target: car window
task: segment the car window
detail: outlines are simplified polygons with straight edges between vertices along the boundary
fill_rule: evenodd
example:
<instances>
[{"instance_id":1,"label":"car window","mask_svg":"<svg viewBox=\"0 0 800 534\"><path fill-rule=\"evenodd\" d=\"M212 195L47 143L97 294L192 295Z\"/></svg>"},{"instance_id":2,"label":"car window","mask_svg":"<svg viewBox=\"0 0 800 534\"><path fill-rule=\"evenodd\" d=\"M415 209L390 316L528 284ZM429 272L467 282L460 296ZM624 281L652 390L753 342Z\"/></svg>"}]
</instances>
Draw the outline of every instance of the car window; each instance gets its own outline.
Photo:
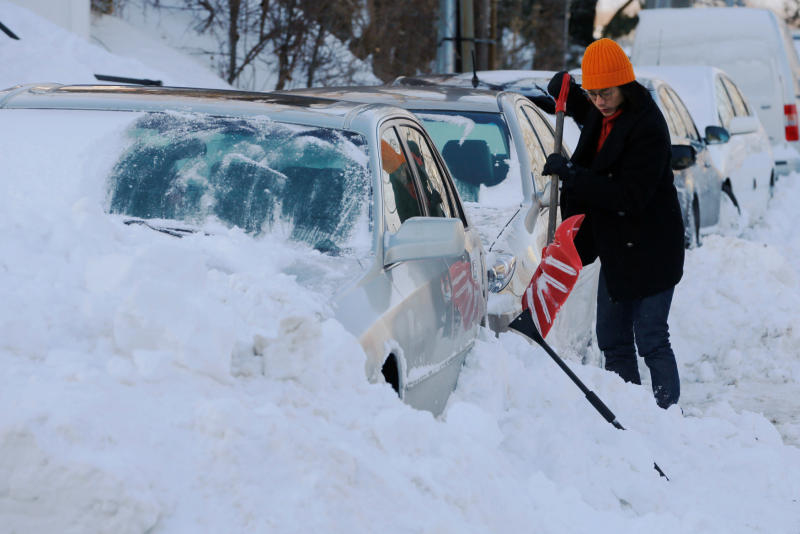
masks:
<instances>
[{"instance_id":1,"label":"car window","mask_svg":"<svg viewBox=\"0 0 800 534\"><path fill-rule=\"evenodd\" d=\"M728 94L720 77L715 77L715 92L717 104L717 111L721 126L728 128L731 119L734 115L733 107Z\"/></svg>"},{"instance_id":2,"label":"car window","mask_svg":"<svg viewBox=\"0 0 800 534\"><path fill-rule=\"evenodd\" d=\"M700 137L693 119L692 118L690 113L685 105L675 91L669 88L666 88L666 92L672 100L676 111L678 112L678 116L682 122L688 138L699 142Z\"/></svg>"},{"instance_id":3,"label":"car window","mask_svg":"<svg viewBox=\"0 0 800 534\"><path fill-rule=\"evenodd\" d=\"M552 143L548 150L542 143L540 137L537 135L533 125L529 119L522 106L518 106L517 111L519 115L519 122L523 137L524 142L529 155L536 190L543 191L546 184L551 178L542 174L542 170L546 161L547 155L553 151Z\"/></svg>"},{"instance_id":4,"label":"car window","mask_svg":"<svg viewBox=\"0 0 800 534\"><path fill-rule=\"evenodd\" d=\"M209 116L201 114L144 113L125 130L126 147L117 159L109 177L109 212L147 219L170 219L198 223L211 217L254 234L282 232L290 239L306 243L325 253L340 254L352 247L351 238L365 233L359 230L368 225L371 189L366 140L360 135L339 130L284 124L267 120Z\"/></svg>"},{"instance_id":5,"label":"car window","mask_svg":"<svg viewBox=\"0 0 800 534\"><path fill-rule=\"evenodd\" d=\"M734 116L749 116L750 114L748 107L741 94L731 80L725 77L721 77L721 78L732 104Z\"/></svg>"},{"instance_id":6,"label":"car window","mask_svg":"<svg viewBox=\"0 0 800 534\"><path fill-rule=\"evenodd\" d=\"M674 104L666 91L665 87L661 87L658 91L659 100L661 103L662 110L670 132L673 137L681 138L685 138L687 134L683 122L679 119L678 114Z\"/></svg>"},{"instance_id":7,"label":"car window","mask_svg":"<svg viewBox=\"0 0 800 534\"><path fill-rule=\"evenodd\" d=\"M517 160L514 152L508 127L501 113L458 111L414 110L418 117L423 121L425 128L445 161L461 199L466 202L478 202L482 204L504 206L518 204L522 199L522 188Z\"/></svg>"},{"instance_id":8,"label":"car window","mask_svg":"<svg viewBox=\"0 0 800 534\"><path fill-rule=\"evenodd\" d=\"M394 128L388 127L381 135L381 157L384 218L387 231L394 233L398 231L403 221L411 217L423 215L416 184L397 133Z\"/></svg>"},{"instance_id":9,"label":"car window","mask_svg":"<svg viewBox=\"0 0 800 534\"><path fill-rule=\"evenodd\" d=\"M449 199L443 177L436 162L436 159L427 141L422 133L414 128L405 125L397 127L405 138L410 153L412 165L416 168L422 189L423 197L429 216L440 217L454 217L456 212Z\"/></svg>"}]
</instances>

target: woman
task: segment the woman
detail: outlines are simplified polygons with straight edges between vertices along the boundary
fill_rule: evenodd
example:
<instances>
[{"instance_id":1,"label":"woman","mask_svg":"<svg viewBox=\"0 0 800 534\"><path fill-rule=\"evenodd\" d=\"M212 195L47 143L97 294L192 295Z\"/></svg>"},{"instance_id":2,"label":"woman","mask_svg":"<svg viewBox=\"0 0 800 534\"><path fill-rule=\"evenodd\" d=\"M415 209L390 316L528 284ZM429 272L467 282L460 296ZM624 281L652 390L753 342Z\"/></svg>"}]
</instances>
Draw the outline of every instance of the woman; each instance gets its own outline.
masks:
<instances>
[{"instance_id":1,"label":"woman","mask_svg":"<svg viewBox=\"0 0 800 534\"><path fill-rule=\"evenodd\" d=\"M680 389L676 360L670 344L667 320L675 286L682 277L684 257L684 234L682 218L670 163L671 157L670 138L665 119L647 90L635 80L633 67L622 49L613 40L601 39L587 47L582 62L582 88L570 82L566 111L583 129L570 161L558 153L549 155L543 173L558 175L562 181L561 211L563 219L578 213L587 214L575 241L584 266L599 256L601 265L597 299L597 341L605 357L605 368L615 372L628 382L641 384L636 357L636 348L649 368L655 398L659 406L666 408L678 401ZM557 97L564 72L552 77L547 90Z\"/></svg>"}]
</instances>

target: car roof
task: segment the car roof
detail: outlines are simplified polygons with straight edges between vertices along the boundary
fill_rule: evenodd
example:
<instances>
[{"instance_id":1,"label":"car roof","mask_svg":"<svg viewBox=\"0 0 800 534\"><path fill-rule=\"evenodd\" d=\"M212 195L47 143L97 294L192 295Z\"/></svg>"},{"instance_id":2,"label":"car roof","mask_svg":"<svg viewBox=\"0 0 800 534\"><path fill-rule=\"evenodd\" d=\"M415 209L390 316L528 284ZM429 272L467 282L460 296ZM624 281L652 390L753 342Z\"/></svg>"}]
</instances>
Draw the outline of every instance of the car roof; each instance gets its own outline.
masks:
<instances>
[{"instance_id":1,"label":"car roof","mask_svg":"<svg viewBox=\"0 0 800 534\"><path fill-rule=\"evenodd\" d=\"M10 88L0 92L0 108L13 109L59 109L125 111L177 111L205 113L215 115L247 117L266 116L277 121L353 130L355 122L375 122L388 114L401 116L413 119L413 115L403 109L386 105L368 105L325 98L316 98L306 95L214 89L179 87L161 87L126 85L86 85L30 84Z\"/></svg>"},{"instance_id":2,"label":"car roof","mask_svg":"<svg viewBox=\"0 0 800 534\"><path fill-rule=\"evenodd\" d=\"M448 86L428 85L383 85L381 86L350 86L304 89L296 89L289 92L279 92L283 94L297 94L367 103L368 102L383 102L408 109L445 110L498 112L502 110L499 100L504 95L509 93L487 90Z\"/></svg>"},{"instance_id":3,"label":"car roof","mask_svg":"<svg viewBox=\"0 0 800 534\"><path fill-rule=\"evenodd\" d=\"M718 125L717 105L714 98L715 91L714 82L715 75L725 75L720 69L711 66L691 65L671 66L636 66L634 71L643 76L657 77L670 85L676 92L688 108L697 125L701 129L708 125Z\"/></svg>"}]
</instances>

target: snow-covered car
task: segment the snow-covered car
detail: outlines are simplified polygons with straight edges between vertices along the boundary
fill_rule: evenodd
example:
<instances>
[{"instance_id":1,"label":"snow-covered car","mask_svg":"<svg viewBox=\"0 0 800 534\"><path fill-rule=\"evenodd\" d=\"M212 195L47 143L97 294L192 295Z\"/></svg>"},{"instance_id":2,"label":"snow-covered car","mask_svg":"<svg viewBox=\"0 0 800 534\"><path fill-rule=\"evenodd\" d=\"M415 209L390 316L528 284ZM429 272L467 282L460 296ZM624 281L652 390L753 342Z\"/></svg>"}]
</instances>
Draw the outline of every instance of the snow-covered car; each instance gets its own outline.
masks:
<instances>
[{"instance_id":1,"label":"snow-covered car","mask_svg":"<svg viewBox=\"0 0 800 534\"><path fill-rule=\"evenodd\" d=\"M524 96L519 93L444 86L399 83L385 86L356 86L293 90L289 94L301 94L366 103L387 103L411 110L421 119L448 166L472 221L478 226L489 256L490 273L489 326L496 331L503 331L521 310L521 299L541 258L541 252L546 242L550 177L541 174L547 155L554 151L554 132L545 115ZM572 317L570 331L579 336L591 335L591 302L594 298L592 288L580 282L573 292L576 302L583 294L592 295L584 306L576 306L580 318Z\"/></svg>"},{"instance_id":2,"label":"snow-covered car","mask_svg":"<svg viewBox=\"0 0 800 534\"><path fill-rule=\"evenodd\" d=\"M419 121L408 111L390 106L368 106L303 97L221 90L124 86L67 86L48 84L16 87L0 92L0 120L6 129L22 123L40 132L41 162L53 160L78 123L106 132L104 147L86 147L85 168L76 171L102 176L106 193L87 190L88 198L105 198L105 210L126 224L142 225L178 237L236 226L254 239L275 239L296 244L299 258L287 265L285 271L330 299L332 314L359 340L367 356L366 372L370 381L388 381L408 404L440 414L456 383L465 355L473 344L486 313L487 281L484 252L478 233L466 217L444 162ZM29 157L23 166L34 175L42 175Z\"/></svg>"},{"instance_id":3,"label":"snow-covered car","mask_svg":"<svg viewBox=\"0 0 800 534\"><path fill-rule=\"evenodd\" d=\"M671 66L636 66L637 75L657 77L668 83L680 96L698 127L703 134L714 164L723 177L723 188L730 189L740 208L744 209L753 218L761 217L765 213L775 179L774 162L769 138L755 111L733 81L721 70L714 67L694 65Z\"/></svg>"}]
</instances>

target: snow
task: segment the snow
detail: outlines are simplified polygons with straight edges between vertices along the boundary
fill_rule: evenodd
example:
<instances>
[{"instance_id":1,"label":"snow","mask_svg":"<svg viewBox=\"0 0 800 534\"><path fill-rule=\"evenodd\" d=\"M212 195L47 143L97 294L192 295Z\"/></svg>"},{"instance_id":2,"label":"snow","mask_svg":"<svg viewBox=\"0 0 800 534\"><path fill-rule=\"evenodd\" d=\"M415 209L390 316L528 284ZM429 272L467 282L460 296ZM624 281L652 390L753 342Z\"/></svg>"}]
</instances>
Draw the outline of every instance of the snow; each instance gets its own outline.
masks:
<instances>
[{"instance_id":1,"label":"snow","mask_svg":"<svg viewBox=\"0 0 800 534\"><path fill-rule=\"evenodd\" d=\"M103 145L113 141L87 122L55 152L45 151L24 123L0 130L0 147L16 139L30 139L23 152L0 150L0 251L0 405L0 533L364 532L467 533L505 532L796 533L800 527L800 396L798 392L800 299L800 175L780 179L766 217L750 227L706 237L703 247L688 251L685 277L677 289L670 323L683 384L681 404L664 411L656 406L648 385L632 386L598 367L596 347L556 346L576 374L611 407L627 431L616 430L599 416L546 354L517 335L483 333L468 357L457 388L441 418L407 407L383 384L370 384L364 377L364 355L356 340L334 321L324 301L285 272L298 252L271 236L254 239L234 229L176 239L140 226L128 226L104 212ZM5 0L0 0L3 22L23 36L21 42L0 39L2 86L29 81L88 81L93 72L111 64L135 66L142 77L173 72L181 84L194 85L193 70L150 68L144 59L122 58L77 39ZM671 477L667 482L652 469L654 460Z\"/></svg>"}]
</instances>

